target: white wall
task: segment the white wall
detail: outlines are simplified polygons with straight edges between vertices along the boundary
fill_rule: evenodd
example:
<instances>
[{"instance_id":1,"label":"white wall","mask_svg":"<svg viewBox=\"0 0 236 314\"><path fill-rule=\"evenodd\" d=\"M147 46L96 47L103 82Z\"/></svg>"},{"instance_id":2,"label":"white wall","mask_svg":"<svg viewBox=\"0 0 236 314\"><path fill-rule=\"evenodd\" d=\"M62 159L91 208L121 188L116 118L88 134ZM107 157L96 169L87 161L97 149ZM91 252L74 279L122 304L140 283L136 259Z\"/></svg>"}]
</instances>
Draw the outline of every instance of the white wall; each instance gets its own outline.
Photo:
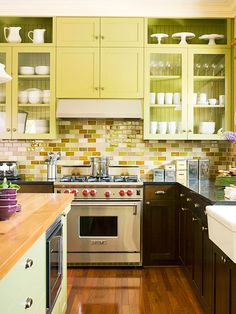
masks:
<instances>
[{"instance_id":1,"label":"white wall","mask_svg":"<svg viewBox=\"0 0 236 314\"><path fill-rule=\"evenodd\" d=\"M63 15L76 16L149 16L172 17L234 17L236 14L236 0L0 0L0 16L6 15L15 16L59 16Z\"/></svg>"}]
</instances>

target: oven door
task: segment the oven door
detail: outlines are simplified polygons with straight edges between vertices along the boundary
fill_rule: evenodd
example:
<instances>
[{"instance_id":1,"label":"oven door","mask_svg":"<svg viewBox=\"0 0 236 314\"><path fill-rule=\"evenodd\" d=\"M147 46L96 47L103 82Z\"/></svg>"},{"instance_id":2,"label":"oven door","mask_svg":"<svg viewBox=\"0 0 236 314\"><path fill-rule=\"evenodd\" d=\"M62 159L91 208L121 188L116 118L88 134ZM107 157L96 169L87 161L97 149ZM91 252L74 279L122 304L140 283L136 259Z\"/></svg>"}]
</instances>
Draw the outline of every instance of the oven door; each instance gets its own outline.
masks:
<instances>
[{"instance_id":1,"label":"oven door","mask_svg":"<svg viewBox=\"0 0 236 314\"><path fill-rule=\"evenodd\" d=\"M68 215L68 252L140 252L140 231L141 209L141 201L112 201L109 202L99 201L94 202L85 201L72 203L72 208Z\"/></svg>"}]
</instances>

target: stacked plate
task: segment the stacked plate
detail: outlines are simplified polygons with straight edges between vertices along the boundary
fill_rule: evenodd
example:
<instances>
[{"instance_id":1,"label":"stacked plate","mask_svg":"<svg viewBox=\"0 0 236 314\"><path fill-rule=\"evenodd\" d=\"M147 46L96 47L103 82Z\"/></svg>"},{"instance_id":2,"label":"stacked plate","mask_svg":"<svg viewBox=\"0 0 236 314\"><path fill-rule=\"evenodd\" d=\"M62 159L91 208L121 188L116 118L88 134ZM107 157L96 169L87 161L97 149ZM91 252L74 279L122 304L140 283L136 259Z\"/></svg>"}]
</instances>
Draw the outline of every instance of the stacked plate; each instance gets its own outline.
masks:
<instances>
[{"instance_id":1,"label":"stacked plate","mask_svg":"<svg viewBox=\"0 0 236 314\"><path fill-rule=\"evenodd\" d=\"M17 205L17 200L16 198L17 194L17 190L14 188L1 188L0 191L0 221L3 220L8 220L15 212L19 212L21 209L20 205L18 203Z\"/></svg>"},{"instance_id":2,"label":"stacked plate","mask_svg":"<svg viewBox=\"0 0 236 314\"><path fill-rule=\"evenodd\" d=\"M49 133L49 120L43 119L32 120L28 119L26 125L26 133L32 133L30 134L37 133Z\"/></svg>"}]
</instances>

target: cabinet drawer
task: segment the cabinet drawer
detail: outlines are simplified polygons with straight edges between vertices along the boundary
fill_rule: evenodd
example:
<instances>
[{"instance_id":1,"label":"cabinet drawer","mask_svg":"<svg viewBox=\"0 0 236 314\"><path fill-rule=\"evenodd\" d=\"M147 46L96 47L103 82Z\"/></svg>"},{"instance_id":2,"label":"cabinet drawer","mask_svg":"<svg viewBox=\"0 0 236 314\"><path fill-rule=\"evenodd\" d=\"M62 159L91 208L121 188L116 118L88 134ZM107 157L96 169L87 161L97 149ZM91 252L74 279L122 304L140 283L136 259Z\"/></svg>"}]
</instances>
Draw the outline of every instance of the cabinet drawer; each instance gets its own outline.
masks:
<instances>
[{"instance_id":1,"label":"cabinet drawer","mask_svg":"<svg viewBox=\"0 0 236 314\"><path fill-rule=\"evenodd\" d=\"M156 200L173 199L175 196L175 186L173 185L149 185L144 187L144 194L145 200Z\"/></svg>"},{"instance_id":2,"label":"cabinet drawer","mask_svg":"<svg viewBox=\"0 0 236 314\"><path fill-rule=\"evenodd\" d=\"M26 311L25 307L27 298L31 298L33 302L30 308L27 309L27 313L38 313L37 310L40 305L45 303L46 297L46 293L45 289L46 285L46 261L45 234L37 240L37 242L24 255L4 278L0 282L0 290L1 296L0 313L15 313L20 314ZM26 265L28 262L28 268ZM33 262L31 266L31 261Z\"/></svg>"}]
</instances>

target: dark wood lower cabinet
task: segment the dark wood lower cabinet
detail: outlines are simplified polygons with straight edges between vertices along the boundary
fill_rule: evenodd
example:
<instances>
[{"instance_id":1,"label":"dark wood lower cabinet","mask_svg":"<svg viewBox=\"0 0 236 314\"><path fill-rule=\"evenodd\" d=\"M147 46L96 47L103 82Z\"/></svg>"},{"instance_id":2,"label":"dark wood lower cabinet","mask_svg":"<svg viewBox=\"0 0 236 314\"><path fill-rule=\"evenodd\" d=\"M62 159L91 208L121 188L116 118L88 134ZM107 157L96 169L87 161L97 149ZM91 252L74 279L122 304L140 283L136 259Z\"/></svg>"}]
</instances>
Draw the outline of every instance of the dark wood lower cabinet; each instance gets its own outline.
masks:
<instances>
[{"instance_id":1,"label":"dark wood lower cabinet","mask_svg":"<svg viewBox=\"0 0 236 314\"><path fill-rule=\"evenodd\" d=\"M54 191L54 189L53 182L41 183L20 182L19 185L20 185L20 189L19 189L18 193L53 193Z\"/></svg>"}]
</instances>

